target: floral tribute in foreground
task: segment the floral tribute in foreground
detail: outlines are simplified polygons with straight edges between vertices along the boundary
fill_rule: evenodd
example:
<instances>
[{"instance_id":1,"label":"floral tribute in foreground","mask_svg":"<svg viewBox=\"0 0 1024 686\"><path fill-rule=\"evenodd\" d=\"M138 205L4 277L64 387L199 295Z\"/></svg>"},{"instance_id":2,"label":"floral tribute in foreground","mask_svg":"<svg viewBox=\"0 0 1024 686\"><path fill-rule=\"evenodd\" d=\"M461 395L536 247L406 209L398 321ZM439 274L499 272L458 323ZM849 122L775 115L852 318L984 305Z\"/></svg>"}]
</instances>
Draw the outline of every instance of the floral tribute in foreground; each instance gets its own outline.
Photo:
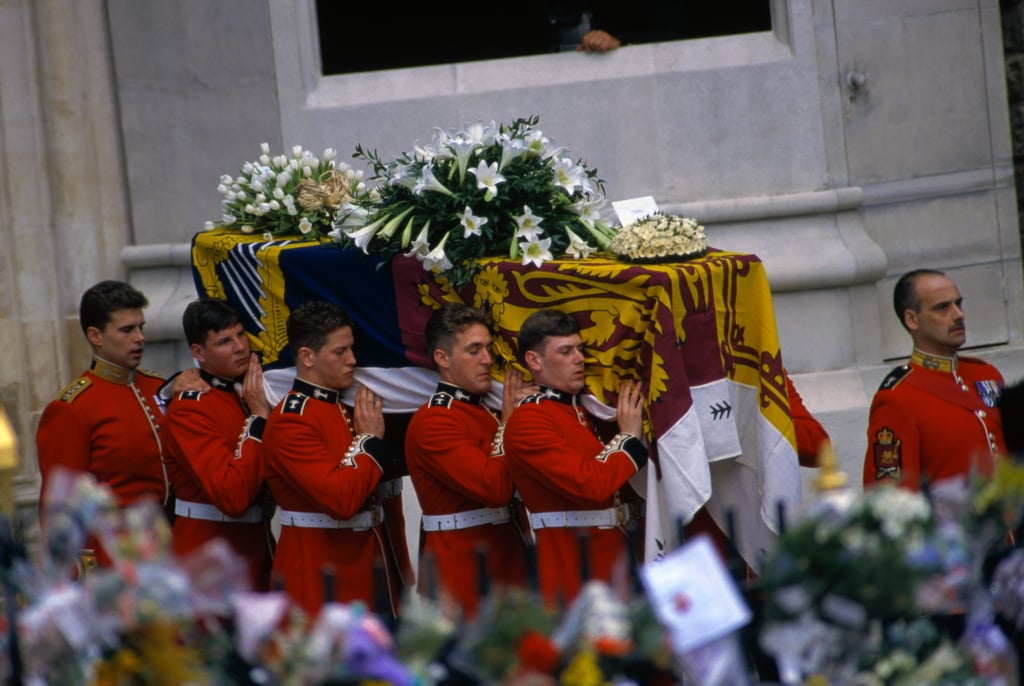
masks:
<instances>
[{"instance_id":1,"label":"floral tribute in foreground","mask_svg":"<svg viewBox=\"0 0 1024 686\"><path fill-rule=\"evenodd\" d=\"M323 239L333 228L341 206L366 193L363 172L335 159L337 154L333 148L326 148L320 158L297 144L290 153L271 156L269 143L262 143L260 156L254 161L248 161L243 164L237 177L222 175L217 190L222 196L222 218L218 221L207 221L206 230L221 228L238 230L243 233L260 235L267 241L286 235L295 235L308 240Z\"/></svg>"},{"instance_id":2,"label":"floral tribute in foreground","mask_svg":"<svg viewBox=\"0 0 1024 686\"><path fill-rule=\"evenodd\" d=\"M376 187L342 207L334 236L344 247L356 247L366 252L390 256L403 252L422 261L424 269L447 276L455 286L467 283L475 271L478 257L506 255L537 266L561 256L584 258L597 249L607 249L615 232L606 217L608 203L595 170L572 158L537 128L538 117L529 117L509 124L473 123L459 131L436 129L432 142L387 162L359 145L354 156L370 163Z\"/></svg>"}]
</instances>

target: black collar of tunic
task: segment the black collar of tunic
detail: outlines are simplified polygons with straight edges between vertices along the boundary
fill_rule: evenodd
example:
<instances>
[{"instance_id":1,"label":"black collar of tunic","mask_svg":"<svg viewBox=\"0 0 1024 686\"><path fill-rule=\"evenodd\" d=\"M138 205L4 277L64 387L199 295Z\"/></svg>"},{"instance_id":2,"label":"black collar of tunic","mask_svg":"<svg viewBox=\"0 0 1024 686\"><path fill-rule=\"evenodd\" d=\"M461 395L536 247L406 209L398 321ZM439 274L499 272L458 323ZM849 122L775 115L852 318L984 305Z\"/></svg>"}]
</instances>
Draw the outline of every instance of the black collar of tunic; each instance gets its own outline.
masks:
<instances>
[{"instance_id":1,"label":"black collar of tunic","mask_svg":"<svg viewBox=\"0 0 1024 686\"><path fill-rule=\"evenodd\" d=\"M341 395L339 391L325 388L316 384L297 378L293 382L293 390L308 396L314 399L334 404L338 403Z\"/></svg>"},{"instance_id":2,"label":"black collar of tunic","mask_svg":"<svg viewBox=\"0 0 1024 686\"><path fill-rule=\"evenodd\" d=\"M442 381L438 383L435 393L445 393L460 401L475 405L481 404L481 396L467 392L459 386Z\"/></svg>"},{"instance_id":3,"label":"black collar of tunic","mask_svg":"<svg viewBox=\"0 0 1024 686\"><path fill-rule=\"evenodd\" d=\"M574 394L563 392L548 386L539 386L538 394L544 398L554 400L558 402L576 407L580 405L580 399L579 394Z\"/></svg>"},{"instance_id":4,"label":"black collar of tunic","mask_svg":"<svg viewBox=\"0 0 1024 686\"><path fill-rule=\"evenodd\" d=\"M200 368L199 372L201 377L214 388L220 390L234 393L236 381L229 380L212 374L203 369Z\"/></svg>"}]
</instances>

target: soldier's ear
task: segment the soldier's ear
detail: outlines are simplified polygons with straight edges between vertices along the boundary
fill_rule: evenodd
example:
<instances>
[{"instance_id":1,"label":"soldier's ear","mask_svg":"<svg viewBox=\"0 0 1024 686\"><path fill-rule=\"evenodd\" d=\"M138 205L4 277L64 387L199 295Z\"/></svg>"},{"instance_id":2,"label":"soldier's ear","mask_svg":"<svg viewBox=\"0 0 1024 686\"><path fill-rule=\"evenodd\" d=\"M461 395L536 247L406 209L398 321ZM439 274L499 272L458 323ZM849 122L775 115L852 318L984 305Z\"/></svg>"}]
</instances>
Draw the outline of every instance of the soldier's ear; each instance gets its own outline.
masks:
<instances>
[{"instance_id":1,"label":"soldier's ear","mask_svg":"<svg viewBox=\"0 0 1024 686\"><path fill-rule=\"evenodd\" d=\"M911 331L916 331L918 327L918 313L912 309L908 308L904 310L903 319L906 328Z\"/></svg>"},{"instance_id":2,"label":"soldier's ear","mask_svg":"<svg viewBox=\"0 0 1024 686\"><path fill-rule=\"evenodd\" d=\"M449 366L448 358L449 359L448 355L442 348L436 348L433 353L433 359L435 364L439 370L447 370Z\"/></svg>"},{"instance_id":3,"label":"soldier's ear","mask_svg":"<svg viewBox=\"0 0 1024 686\"><path fill-rule=\"evenodd\" d=\"M311 348L304 346L298 349L296 356L296 366L300 366L306 369L309 369L313 367L315 362L315 351Z\"/></svg>"},{"instance_id":4,"label":"soldier's ear","mask_svg":"<svg viewBox=\"0 0 1024 686\"><path fill-rule=\"evenodd\" d=\"M529 350L524 355L524 361L531 372L535 372L542 370L542 357L536 350Z\"/></svg>"},{"instance_id":5,"label":"soldier's ear","mask_svg":"<svg viewBox=\"0 0 1024 686\"><path fill-rule=\"evenodd\" d=\"M85 333L88 342L93 346L99 347L103 344L102 331L98 327L92 326L88 326Z\"/></svg>"},{"instance_id":6,"label":"soldier's ear","mask_svg":"<svg viewBox=\"0 0 1024 686\"><path fill-rule=\"evenodd\" d=\"M190 351L194 359L201 364L205 363L205 356L203 353L203 347L199 344L195 343L190 346Z\"/></svg>"}]
</instances>

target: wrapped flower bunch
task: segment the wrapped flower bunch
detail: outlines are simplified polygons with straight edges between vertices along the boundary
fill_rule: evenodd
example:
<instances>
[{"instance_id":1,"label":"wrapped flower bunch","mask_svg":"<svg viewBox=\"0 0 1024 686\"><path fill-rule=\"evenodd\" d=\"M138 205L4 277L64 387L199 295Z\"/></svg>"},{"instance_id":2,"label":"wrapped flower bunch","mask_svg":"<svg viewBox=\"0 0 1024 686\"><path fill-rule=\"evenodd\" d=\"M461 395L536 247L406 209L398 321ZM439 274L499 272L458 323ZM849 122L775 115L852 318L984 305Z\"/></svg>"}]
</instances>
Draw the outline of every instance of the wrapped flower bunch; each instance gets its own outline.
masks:
<instances>
[{"instance_id":1,"label":"wrapped flower bunch","mask_svg":"<svg viewBox=\"0 0 1024 686\"><path fill-rule=\"evenodd\" d=\"M217 189L222 195L222 218L218 221L207 221L205 229L227 228L258 235L269 241L280 236L293 235L306 240L322 239L331 231L340 207L366 192L363 172L335 159L337 154L333 148L327 148L319 157L299 145L293 146L290 153L271 156L269 143L262 143L259 158L243 164L237 177L222 175Z\"/></svg>"},{"instance_id":2,"label":"wrapped flower bunch","mask_svg":"<svg viewBox=\"0 0 1024 686\"><path fill-rule=\"evenodd\" d=\"M606 249L615 232L606 219L607 203L596 171L573 159L536 127L537 116L502 125L478 122L467 124L462 130L436 129L430 145L420 145L388 162L359 146L354 156L366 160L372 167L377 184L368 195L355 199L341 210L333 237L344 247L355 247L369 254L391 256L402 252L421 261L424 269L446 276L456 286L467 283L476 269L475 261L483 256L505 256L538 266L565 254L579 259L598 249Z\"/></svg>"},{"instance_id":3,"label":"wrapped flower bunch","mask_svg":"<svg viewBox=\"0 0 1024 686\"><path fill-rule=\"evenodd\" d=\"M641 219L620 229L612 240L608 249L620 259L633 262L657 262L681 260L701 256L706 253L708 245L704 227L693 218L658 212Z\"/></svg>"}]
</instances>

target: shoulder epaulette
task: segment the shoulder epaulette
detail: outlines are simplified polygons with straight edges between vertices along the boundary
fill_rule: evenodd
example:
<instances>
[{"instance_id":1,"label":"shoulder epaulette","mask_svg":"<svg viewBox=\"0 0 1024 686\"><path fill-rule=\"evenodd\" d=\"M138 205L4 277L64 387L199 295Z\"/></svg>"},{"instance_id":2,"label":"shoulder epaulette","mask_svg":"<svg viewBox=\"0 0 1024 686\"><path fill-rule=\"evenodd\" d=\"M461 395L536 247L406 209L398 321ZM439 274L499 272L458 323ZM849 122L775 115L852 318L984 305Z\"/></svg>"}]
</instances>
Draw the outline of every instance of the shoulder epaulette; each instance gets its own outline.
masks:
<instances>
[{"instance_id":1,"label":"shoulder epaulette","mask_svg":"<svg viewBox=\"0 0 1024 686\"><path fill-rule=\"evenodd\" d=\"M305 405L311 397L301 393L292 393L287 395L282 404L281 412L284 414L303 414Z\"/></svg>"},{"instance_id":2,"label":"shoulder epaulette","mask_svg":"<svg viewBox=\"0 0 1024 686\"><path fill-rule=\"evenodd\" d=\"M878 390L891 390L895 387L912 372L911 366L907 364L895 368L888 373L881 383Z\"/></svg>"},{"instance_id":3,"label":"shoulder epaulette","mask_svg":"<svg viewBox=\"0 0 1024 686\"><path fill-rule=\"evenodd\" d=\"M86 377L79 377L64 388L58 396L58 400L62 402L71 403L85 390L92 384L91 380Z\"/></svg>"},{"instance_id":4,"label":"shoulder epaulette","mask_svg":"<svg viewBox=\"0 0 1024 686\"><path fill-rule=\"evenodd\" d=\"M429 402L429 407L442 407L450 409L454 401L454 396L451 394L444 391L439 391L432 395Z\"/></svg>"},{"instance_id":5,"label":"shoulder epaulette","mask_svg":"<svg viewBox=\"0 0 1024 686\"><path fill-rule=\"evenodd\" d=\"M158 372L151 370L145 369L140 367L135 370L137 374L142 374L142 375L162 380L164 379L164 376Z\"/></svg>"}]
</instances>

